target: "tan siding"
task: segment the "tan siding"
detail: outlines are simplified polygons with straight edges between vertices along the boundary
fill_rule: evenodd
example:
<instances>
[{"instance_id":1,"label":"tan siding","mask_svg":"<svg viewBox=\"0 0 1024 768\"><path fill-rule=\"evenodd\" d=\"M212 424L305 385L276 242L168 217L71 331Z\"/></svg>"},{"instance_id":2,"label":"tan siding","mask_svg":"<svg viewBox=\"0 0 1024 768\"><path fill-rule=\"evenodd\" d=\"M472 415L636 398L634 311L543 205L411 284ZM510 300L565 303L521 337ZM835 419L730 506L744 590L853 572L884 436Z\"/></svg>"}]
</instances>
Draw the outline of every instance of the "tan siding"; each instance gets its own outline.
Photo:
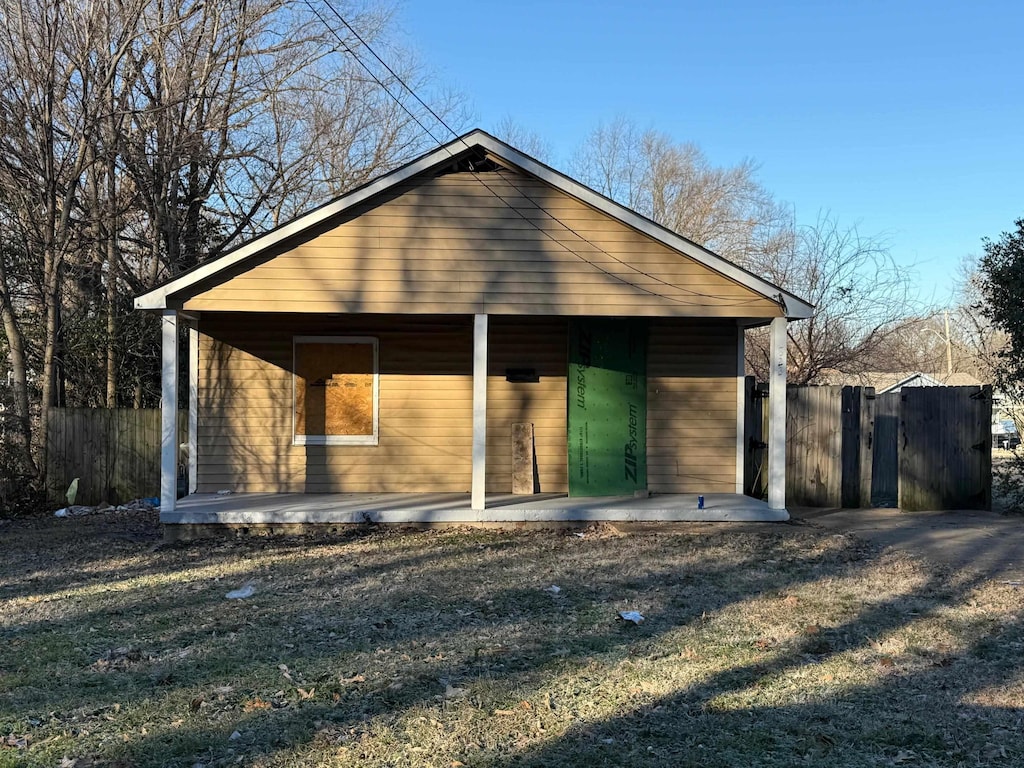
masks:
<instances>
[{"instance_id":1,"label":"tan siding","mask_svg":"<svg viewBox=\"0 0 1024 768\"><path fill-rule=\"evenodd\" d=\"M400 186L380 205L351 212L348 220L217 286L211 287L183 302L186 309L205 311L430 313L447 314L476 313L508 314L754 317L778 315L778 305L541 182L510 172L483 174L453 174Z\"/></svg>"},{"instance_id":2,"label":"tan siding","mask_svg":"<svg viewBox=\"0 0 1024 768\"><path fill-rule=\"evenodd\" d=\"M648 486L652 492L673 493L735 493L736 387L736 355L737 329L735 324L694 321L655 320L651 322L648 350Z\"/></svg>"},{"instance_id":3,"label":"tan siding","mask_svg":"<svg viewBox=\"0 0 1024 768\"><path fill-rule=\"evenodd\" d=\"M567 321L563 319L491 317L489 324L488 411L486 488L488 492L510 492L512 481L512 424L533 423L538 477L541 492L567 492L566 415ZM535 383L513 383L506 380L507 368L534 368L541 379Z\"/></svg>"},{"instance_id":4,"label":"tan siding","mask_svg":"<svg viewBox=\"0 0 1024 768\"><path fill-rule=\"evenodd\" d=\"M385 318L330 318L255 315L242 318L208 313L201 320L200 360L199 491L210 492L227 488L241 492L359 492L468 491L470 486L472 430L471 328L467 319L419 322ZM292 336L297 335L336 335L376 336L380 341L379 442L377 446L292 446Z\"/></svg>"}]
</instances>

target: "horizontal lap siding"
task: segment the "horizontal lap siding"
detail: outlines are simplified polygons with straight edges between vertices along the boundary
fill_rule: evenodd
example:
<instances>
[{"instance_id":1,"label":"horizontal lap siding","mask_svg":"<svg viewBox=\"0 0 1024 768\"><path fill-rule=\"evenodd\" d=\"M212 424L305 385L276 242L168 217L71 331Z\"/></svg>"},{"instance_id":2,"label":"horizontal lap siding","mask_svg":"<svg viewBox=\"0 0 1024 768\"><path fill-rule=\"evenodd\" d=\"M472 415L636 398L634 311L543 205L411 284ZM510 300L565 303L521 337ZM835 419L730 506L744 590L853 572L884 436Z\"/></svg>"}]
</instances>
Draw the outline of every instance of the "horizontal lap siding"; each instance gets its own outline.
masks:
<instances>
[{"instance_id":1,"label":"horizontal lap siding","mask_svg":"<svg viewBox=\"0 0 1024 768\"><path fill-rule=\"evenodd\" d=\"M540 492L567 492L566 415L567 325L566 319L494 317L489 320L489 354L486 488L488 492L509 493L512 485L512 425L516 423L532 423L534 427L535 451ZM506 371L510 368L533 368L539 376L539 382L507 382Z\"/></svg>"},{"instance_id":2,"label":"horizontal lap siding","mask_svg":"<svg viewBox=\"0 0 1024 768\"><path fill-rule=\"evenodd\" d=\"M243 492L358 492L469 491L471 476L472 415L471 328L467 319L430 324L383 318L320 318L258 315L240 318L206 313L201 320L200 367L199 480L201 493L227 489ZM292 446L292 337L296 335L361 335L379 338L379 444L375 446Z\"/></svg>"},{"instance_id":3,"label":"horizontal lap siding","mask_svg":"<svg viewBox=\"0 0 1024 768\"><path fill-rule=\"evenodd\" d=\"M648 349L648 487L652 492L673 493L735 493L736 416L737 400L736 358L737 328L733 323L657 320L651 322Z\"/></svg>"},{"instance_id":4,"label":"horizontal lap siding","mask_svg":"<svg viewBox=\"0 0 1024 768\"><path fill-rule=\"evenodd\" d=\"M185 302L186 310L297 312L583 315L774 316L778 305L543 183L520 174L453 174L402 185L387 202L354 211L347 221Z\"/></svg>"}]
</instances>

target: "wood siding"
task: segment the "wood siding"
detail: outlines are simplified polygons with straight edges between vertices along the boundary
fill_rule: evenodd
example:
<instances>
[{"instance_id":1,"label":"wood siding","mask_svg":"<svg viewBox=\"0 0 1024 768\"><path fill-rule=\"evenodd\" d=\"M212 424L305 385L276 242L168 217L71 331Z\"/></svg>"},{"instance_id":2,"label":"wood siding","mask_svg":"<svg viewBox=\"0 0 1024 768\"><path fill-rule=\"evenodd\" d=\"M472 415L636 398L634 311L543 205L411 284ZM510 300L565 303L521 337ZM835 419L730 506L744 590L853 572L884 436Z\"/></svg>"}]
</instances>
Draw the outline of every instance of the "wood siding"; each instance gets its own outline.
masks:
<instances>
[{"instance_id":1,"label":"wood siding","mask_svg":"<svg viewBox=\"0 0 1024 768\"><path fill-rule=\"evenodd\" d=\"M772 317L780 313L779 305L542 182L512 170L486 173L458 173L407 182L397 187L385 201L348 211L346 220L334 223L302 242L289 242L267 260L216 285L193 288L196 293L182 302L186 310L211 311L558 315Z\"/></svg>"},{"instance_id":2,"label":"wood siding","mask_svg":"<svg viewBox=\"0 0 1024 768\"><path fill-rule=\"evenodd\" d=\"M355 316L336 318L296 315L239 315L206 313L200 324L199 491L283 492L468 492L471 482L472 414L472 318ZM732 492L735 487L735 324L722 322L657 320L651 323L648 359L648 480L653 492ZM566 413L566 319L492 317L489 330L487 462L486 487L490 493L509 493L512 481L512 424L533 423L540 492L567 492ZM359 335L379 338L380 410L378 446L297 446L292 444L292 338L297 335ZM538 382L508 382L505 375L510 368L536 370Z\"/></svg>"},{"instance_id":3,"label":"wood siding","mask_svg":"<svg viewBox=\"0 0 1024 768\"><path fill-rule=\"evenodd\" d=\"M535 455L540 492L567 492L566 412L567 322L564 318L513 318L496 316L490 319L489 338L486 492L510 492L512 483L512 425L516 423L532 423L534 427ZM508 368L535 369L540 381L515 383L505 380Z\"/></svg>"},{"instance_id":4,"label":"wood siding","mask_svg":"<svg viewBox=\"0 0 1024 768\"><path fill-rule=\"evenodd\" d=\"M653 320L650 326L648 349L648 487L654 493L734 493L736 486L736 424L737 390L736 349L738 329L734 322Z\"/></svg>"},{"instance_id":5,"label":"wood siding","mask_svg":"<svg viewBox=\"0 0 1024 768\"><path fill-rule=\"evenodd\" d=\"M469 318L320 318L313 316L238 316L206 314L201 319L199 435L198 444L200 493L228 489L240 492L468 492L471 480L472 413L472 331ZM380 425L378 446L297 446L292 444L292 340L295 335L336 335L376 336L380 341Z\"/></svg>"}]
</instances>

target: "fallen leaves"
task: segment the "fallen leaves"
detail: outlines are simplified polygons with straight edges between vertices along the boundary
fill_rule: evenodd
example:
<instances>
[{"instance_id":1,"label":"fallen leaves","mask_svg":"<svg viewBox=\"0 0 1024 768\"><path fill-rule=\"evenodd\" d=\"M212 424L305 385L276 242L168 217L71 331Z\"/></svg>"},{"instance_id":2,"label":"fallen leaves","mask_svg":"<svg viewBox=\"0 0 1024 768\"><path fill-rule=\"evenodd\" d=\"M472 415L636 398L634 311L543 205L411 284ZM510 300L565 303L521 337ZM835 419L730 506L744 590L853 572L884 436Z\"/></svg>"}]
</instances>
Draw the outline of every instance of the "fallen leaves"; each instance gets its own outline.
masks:
<instances>
[{"instance_id":1,"label":"fallen leaves","mask_svg":"<svg viewBox=\"0 0 1024 768\"><path fill-rule=\"evenodd\" d=\"M255 697L248 700L243 703L243 712L248 713L271 709L273 704L259 697Z\"/></svg>"},{"instance_id":2,"label":"fallen leaves","mask_svg":"<svg viewBox=\"0 0 1024 768\"><path fill-rule=\"evenodd\" d=\"M11 732L0 744L1 746L18 749L27 749L29 745L30 740L28 735L16 735Z\"/></svg>"},{"instance_id":3,"label":"fallen leaves","mask_svg":"<svg viewBox=\"0 0 1024 768\"><path fill-rule=\"evenodd\" d=\"M824 764L835 746L902 768L944 760L932 747L949 731L959 735L965 762L1019 763L1014 726L1022 697L1018 681L998 678L982 705L969 697L989 669L989 657L976 654L972 632L1004 626L1003 634L984 653L1020 658L1024 636L1000 617L1019 615L1019 590L978 586L974 613L928 588L919 565L892 577L895 560L849 563L842 542L806 561L800 529L776 540L732 534L634 536L619 540L534 533L406 534L325 542L323 547L204 543L160 552L166 563L138 563L137 602L106 586L109 568L77 586L81 601L30 605L28 594L15 603L26 629L6 630L1 686L22 686L40 701L4 724L0 753L11 763L57 768L63 746L72 755L113 755L119 750L162 750L148 760L185 765L202 753L187 740L198 738L209 753L256 755L287 739L297 721L315 726L317 757L298 766L323 762L453 767L503 761L471 744L534 756L539 745L552 764L574 762L573 748L596 749L615 764L648 748L630 741L632 726L665 731L664 754L712 755L724 745L722 734L771 729L782 748L806 750L808 764ZM796 736L788 730L795 712L849 720L853 701L862 716L887 725L860 744L838 731L816 736L811 717ZM221 599L253 571L274 585L242 604ZM45 657L41 670L79 677L49 693L28 654ZM896 698L930 717L912 721L886 719ZM638 608L650 616L640 628L613 623L617 610ZM965 714L1009 727L1005 738L988 725L973 732L954 721ZM757 738L738 743L736 764L758 765ZM910 600L941 602L944 610L906 620ZM0 570L0 590L26 589L61 595L42 583L23 588ZM146 692L147 676L159 664L171 687ZM155 704L141 707L125 693L130 683ZM945 692L923 703L912 694L938 686ZM97 709L118 699L133 702L122 711ZM64 636L49 635L58 619ZM224 586L208 587L215 573Z\"/></svg>"}]
</instances>

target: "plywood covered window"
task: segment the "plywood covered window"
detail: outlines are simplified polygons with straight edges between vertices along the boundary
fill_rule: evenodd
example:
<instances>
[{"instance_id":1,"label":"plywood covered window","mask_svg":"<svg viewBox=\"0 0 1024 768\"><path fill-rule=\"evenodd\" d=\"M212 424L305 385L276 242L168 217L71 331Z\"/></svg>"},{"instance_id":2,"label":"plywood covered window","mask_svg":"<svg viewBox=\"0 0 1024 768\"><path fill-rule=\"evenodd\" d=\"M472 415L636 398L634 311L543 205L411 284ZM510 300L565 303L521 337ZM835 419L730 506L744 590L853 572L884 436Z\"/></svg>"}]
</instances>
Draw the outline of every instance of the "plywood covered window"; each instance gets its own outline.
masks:
<instances>
[{"instance_id":1,"label":"plywood covered window","mask_svg":"<svg viewBox=\"0 0 1024 768\"><path fill-rule=\"evenodd\" d=\"M378 340L371 337L335 337L301 336L294 338L294 404L293 409L294 443L298 445L376 445L378 441Z\"/></svg>"}]
</instances>

